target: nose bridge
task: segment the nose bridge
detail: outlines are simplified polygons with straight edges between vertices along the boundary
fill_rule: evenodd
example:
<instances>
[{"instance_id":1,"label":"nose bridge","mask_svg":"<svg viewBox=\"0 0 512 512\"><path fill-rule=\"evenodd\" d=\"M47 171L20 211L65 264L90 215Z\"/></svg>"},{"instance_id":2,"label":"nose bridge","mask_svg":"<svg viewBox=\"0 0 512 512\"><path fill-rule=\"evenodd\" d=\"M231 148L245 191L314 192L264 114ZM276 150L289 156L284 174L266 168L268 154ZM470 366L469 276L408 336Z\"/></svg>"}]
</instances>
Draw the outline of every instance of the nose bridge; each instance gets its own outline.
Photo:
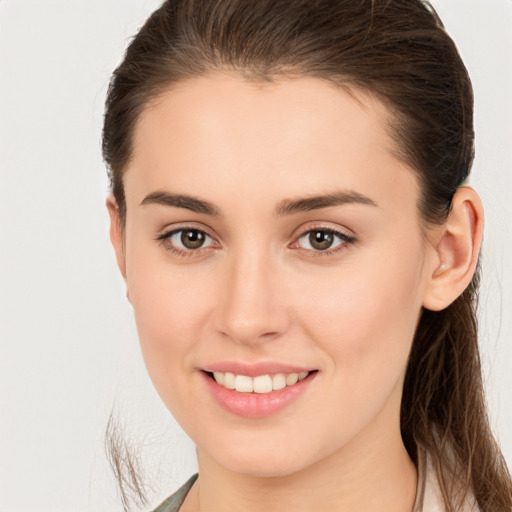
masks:
<instances>
[{"instance_id":1,"label":"nose bridge","mask_svg":"<svg viewBox=\"0 0 512 512\"><path fill-rule=\"evenodd\" d=\"M272 259L270 250L253 246L245 247L233 252L228 259L222 280L223 284L217 312L217 328L226 335L238 342L245 343L256 342L276 337L286 329L287 325L286 309L278 289L278 279L276 266Z\"/></svg>"}]
</instances>

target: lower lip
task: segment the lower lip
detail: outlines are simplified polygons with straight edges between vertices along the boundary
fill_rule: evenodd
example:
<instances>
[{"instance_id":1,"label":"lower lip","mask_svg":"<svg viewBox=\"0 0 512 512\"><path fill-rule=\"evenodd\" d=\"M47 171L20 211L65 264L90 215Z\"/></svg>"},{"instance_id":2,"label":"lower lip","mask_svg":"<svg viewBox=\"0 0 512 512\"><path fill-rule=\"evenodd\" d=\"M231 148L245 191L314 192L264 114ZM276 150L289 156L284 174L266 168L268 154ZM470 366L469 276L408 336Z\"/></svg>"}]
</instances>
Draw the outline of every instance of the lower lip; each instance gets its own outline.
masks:
<instances>
[{"instance_id":1,"label":"lower lip","mask_svg":"<svg viewBox=\"0 0 512 512\"><path fill-rule=\"evenodd\" d=\"M241 417L248 418L262 418L270 416L280 411L298 399L308 388L318 372L311 372L305 379L285 388L267 393L244 393L228 389L220 385L206 373L202 371L201 372L209 391L220 406L229 412Z\"/></svg>"}]
</instances>

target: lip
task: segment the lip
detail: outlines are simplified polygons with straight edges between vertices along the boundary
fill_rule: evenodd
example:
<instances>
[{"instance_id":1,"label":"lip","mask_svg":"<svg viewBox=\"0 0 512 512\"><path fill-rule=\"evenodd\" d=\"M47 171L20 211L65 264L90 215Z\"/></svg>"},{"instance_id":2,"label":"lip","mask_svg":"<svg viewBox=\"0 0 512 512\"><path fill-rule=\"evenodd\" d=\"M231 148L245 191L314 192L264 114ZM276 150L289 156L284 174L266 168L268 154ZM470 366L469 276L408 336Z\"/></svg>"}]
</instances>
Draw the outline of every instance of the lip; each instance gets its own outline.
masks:
<instances>
[{"instance_id":1,"label":"lip","mask_svg":"<svg viewBox=\"0 0 512 512\"><path fill-rule=\"evenodd\" d=\"M205 371L199 371L208 391L216 402L225 410L240 417L253 419L269 417L289 406L307 392L319 372L315 371L311 372L305 379L285 388L267 393L244 393L228 389L220 385ZM287 371L269 372L267 366L265 366L265 373L255 373L255 375L261 375L271 373L296 373ZM245 373L237 373L243 375Z\"/></svg>"},{"instance_id":2,"label":"lip","mask_svg":"<svg viewBox=\"0 0 512 512\"><path fill-rule=\"evenodd\" d=\"M238 375L243 375L251 377L255 377L261 375L283 373L287 374L292 373L310 372L314 370L313 368L309 368L271 361L267 362L251 363L253 364L230 361L223 361L202 367L201 369L207 372L213 373L214 372L229 372Z\"/></svg>"}]
</instances>

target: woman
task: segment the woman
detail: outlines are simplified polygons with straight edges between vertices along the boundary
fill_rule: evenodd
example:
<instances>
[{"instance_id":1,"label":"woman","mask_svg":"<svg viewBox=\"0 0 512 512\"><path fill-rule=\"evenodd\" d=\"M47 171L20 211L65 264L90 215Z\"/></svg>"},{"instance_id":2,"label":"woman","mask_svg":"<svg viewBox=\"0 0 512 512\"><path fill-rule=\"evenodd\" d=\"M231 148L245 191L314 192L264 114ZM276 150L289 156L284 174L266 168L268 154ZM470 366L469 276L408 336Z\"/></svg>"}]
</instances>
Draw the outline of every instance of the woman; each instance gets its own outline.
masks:
<instances>
[{"instance_id":1,"label":"woman","mask_svg":"<svg viewBox=\"0 0 512 512\"><path fill-rule=\"evenodd\" d=\"M162 400L197 446L199 474L158 508L158 512L198 510L483 511L512 510L511 478L488 426L483 397L474 308L483 220L482 205L475 191L465 185L473 158L472 92L469 79L455 47L431 6L420 0L271 1L177 0L166 2L139 31L114 75L108 94L103 139L104 156L111 173L113 195L106 201L111 219L111 237L134 311L146 367Z\"/></svg>"}]
</instances>

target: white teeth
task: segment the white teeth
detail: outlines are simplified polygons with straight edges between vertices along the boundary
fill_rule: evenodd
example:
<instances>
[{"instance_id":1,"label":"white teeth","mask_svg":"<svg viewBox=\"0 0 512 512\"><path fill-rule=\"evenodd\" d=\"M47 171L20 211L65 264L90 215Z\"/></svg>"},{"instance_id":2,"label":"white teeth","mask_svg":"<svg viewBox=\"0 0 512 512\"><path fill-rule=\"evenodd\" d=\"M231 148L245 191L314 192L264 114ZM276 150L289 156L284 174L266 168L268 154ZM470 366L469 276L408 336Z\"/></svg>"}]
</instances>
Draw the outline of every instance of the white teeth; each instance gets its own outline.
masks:
<instances>
[{"instance_id":1,"label":"white teeth","mask_svg":"<svg viewBox=\"0 0 512 512\"><path fill-rule=\"evenodd\" d=\"M274 390L278 390L282 389L287 386L286 381L286 377L285 375L281 373L282 374L277 374L273 376L272 383L272 389Z\"/></svg>"},{"instance_id":2,"label":"white teeth","mask_svg":"<svg viewBox=\"0 0 512 512\"><path fill-rule=\"evenodd\" d=\"M253 379L250 377L242 375L237 375L235 379L235 387L236 391L243 392L253 392Z\"/></svg>"},{"instance_id":3,"label":"white teeth","mask_svg":"<svg viewBox=\"0 0 512 512\"><path fill-rule=\"evenodd\" d=\"M273 383L272 378L268 375L261 375L263 376L258 376L253 379L253 389L255 393L270 393L273 389Z\"/></svg>"},{"instance_id":4,"label":"white teeth","mask_svg":"<svg viewBox=\"0 0 512 512\"><path fill-rule=\"evenodd\" d=\"M235 389L235 375L232 373L226 372L224 375L223 383L220 382L218 383L222 385L228 389ZM218 372L216 373L220 373L222 372Z\"/></svg>"},{"instance_id":5,"label":"white teeth","mask_svg":"<svg viewBox=\"0 0 512 512\"><path fill-rule=\"evenodd\" d=\"M286 378L286 383L287 385L291 385L295 384L298 380L298 374L296 373L290 373Z\"/></svg>"},{"instance_id":6,"label":"white teeth","mask_svg":"<svg viewBox=\"0 0 512 512\"><path fill-rule=\"evenodd\" d=\"M310 372L302 371L304 372L286 374L280 373L272 375L261 375L253 378L245 375L238 375L228 372L214 372L213 376L216 382L222 386L238 392L249 393L268 393L285 388L305 379Z\"/></svg>"}]
</instances>

